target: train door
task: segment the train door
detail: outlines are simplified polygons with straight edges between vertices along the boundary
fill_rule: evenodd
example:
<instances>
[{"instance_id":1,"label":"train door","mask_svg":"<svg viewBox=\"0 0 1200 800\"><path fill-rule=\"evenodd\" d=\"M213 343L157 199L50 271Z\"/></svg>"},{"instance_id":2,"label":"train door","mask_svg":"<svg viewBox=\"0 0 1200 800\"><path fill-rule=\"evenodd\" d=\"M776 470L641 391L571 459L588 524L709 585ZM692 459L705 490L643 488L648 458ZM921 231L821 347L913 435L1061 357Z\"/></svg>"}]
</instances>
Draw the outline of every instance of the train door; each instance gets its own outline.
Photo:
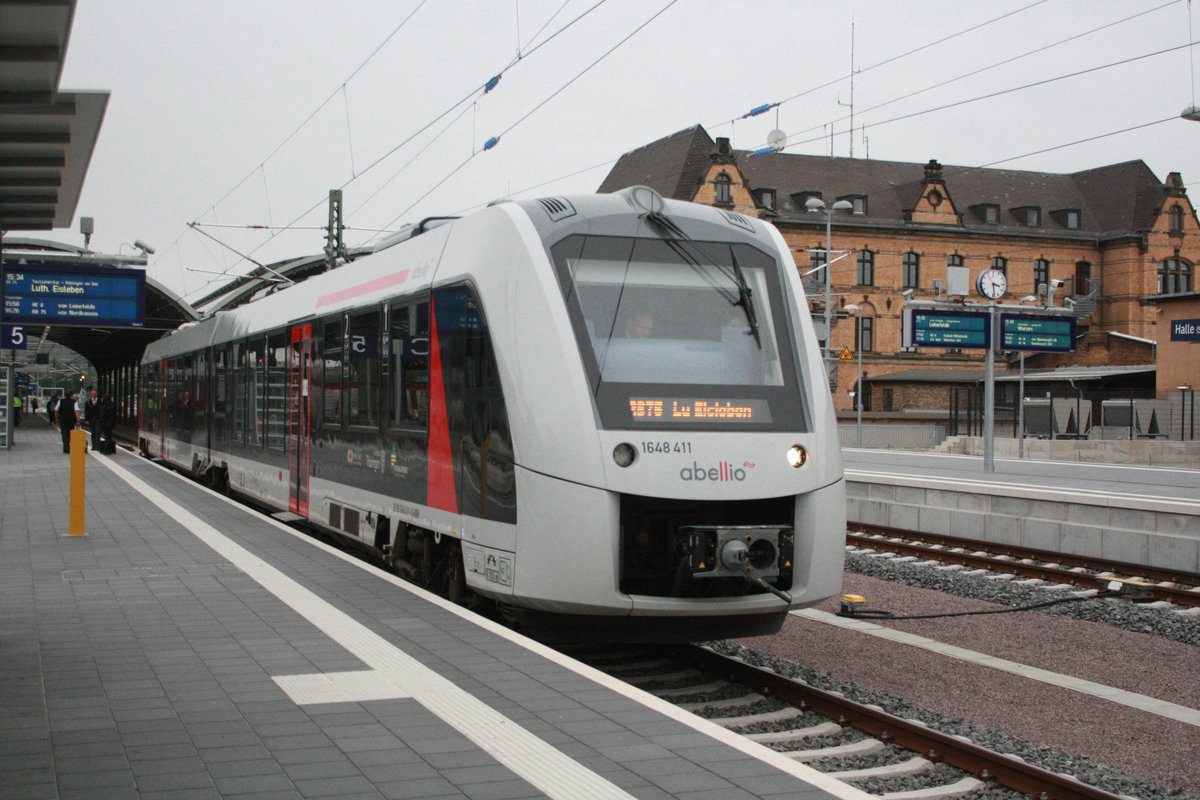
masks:
<instances>
[{"instance_id":1,"label":"train door","mask_svg":"<svg viewBox=\"0 0 1200 800\"><path fill-rule=\"evenodd\" d=\"M168 360L162 359L159 365L159 378L154 399L156 408L152 412L157 418L159 437L159 458L166 459L168 455L167 439L169 430L169 411L168 406L169 384L172 374Z\"/></svg>"},{"instance_id":2,"label":"train door","mask_svg":"<svg viewBox=\"0 0 1200 800\"><path fill-rule=\"evenodd\" d=\"M304 517L308 517L309 499L309 481L311 457L311 395L313 366L312 351L312 324L306 324L292 328L288 359L288 445L287 449L290 474L289 487L289 510Z\"/></svg>"}]
</instances>

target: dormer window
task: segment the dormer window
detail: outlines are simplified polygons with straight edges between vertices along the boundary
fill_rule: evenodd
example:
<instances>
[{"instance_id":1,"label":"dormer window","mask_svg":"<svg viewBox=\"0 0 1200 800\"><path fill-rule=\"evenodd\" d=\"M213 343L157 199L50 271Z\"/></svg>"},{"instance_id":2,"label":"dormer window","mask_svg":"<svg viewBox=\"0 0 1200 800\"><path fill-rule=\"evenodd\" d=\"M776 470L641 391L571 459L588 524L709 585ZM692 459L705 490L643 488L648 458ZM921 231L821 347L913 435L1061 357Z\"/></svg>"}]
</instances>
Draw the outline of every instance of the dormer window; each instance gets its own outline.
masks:
<instances>
[{"instance_id":1,"label":"dormer window","mask_svg":"<svg viewBox=\"0 0 1200 800\"><path fill-rule=\"evenodd\" d=\"M1079 209L1062 209L1051 212L1051 214L1062 227L1069 230L1076 230L1080 228L1081 218Z\"/></svg>"},{"instance_id":2,"label":"dormer window","mask_svg":"<svg viewBox=\"0 0 1200 800\"><path fill-rule=\"evenodd\" d=\"M720 172L714 180L715 188L715 203L719 204L728 205L732 205L732 180L727 172Z\"/></svg>"},{"instance_id":3,"label":"dormer window","mask_svg":"<svg viewBox=\"0 0 1200 800\"><path fill-rule=\"evenodd\" d=\"M769 210L776 210L776 190L772 188L762 188L755 190L756 198L760 206Z\"/></svg>"},{"instance_id":4,"label":"dormer window","mask_svg":"<svg viewBox=\"0 0 1200 800\"><path fill-rule=\"evenodd\" d=\"M995 225L1000 223L1000 207L995 204L978 204L970 207L971 211L982 223Z\"/></svg>"},{"instance_id":5,"label":"dormer window","mask_svg":"<svg viewBox=\"0 0 1200 800\"><path fill-rule=\"evenodd\" d=\"M838 199L850 202L852 206L852 213L855 215L865 215L867 212L867 197L864 195L847 195Z\"/></svg>"},{"instance_id":6,"label":"dormer window","mask_svg":"<svg viewBox=\"0 0 1200 800\"><path fill-rule=\"evenodd\" d=\"M1013 207L1012 212L1020 224L1026 227L1039 227L1041 223L1041 211L1040 207L1033 206Z\"/></svg>"}]
</instances>

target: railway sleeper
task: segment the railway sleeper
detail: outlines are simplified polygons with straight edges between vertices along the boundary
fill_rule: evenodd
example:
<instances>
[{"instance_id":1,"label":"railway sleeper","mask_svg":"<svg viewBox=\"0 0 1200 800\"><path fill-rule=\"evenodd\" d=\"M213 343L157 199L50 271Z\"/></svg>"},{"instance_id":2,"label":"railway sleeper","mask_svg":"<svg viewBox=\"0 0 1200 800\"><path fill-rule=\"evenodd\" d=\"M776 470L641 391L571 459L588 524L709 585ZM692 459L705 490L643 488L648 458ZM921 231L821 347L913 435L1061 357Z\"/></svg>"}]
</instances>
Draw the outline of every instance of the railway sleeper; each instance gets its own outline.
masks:
<instances>
[{"instance_id":1,"label":"railway sleeper","mask_svg":"<svg viewBox=\"0 0 1200 800\"><path fill-rule=\"evenodd\" d=\"M897 792L886 793L877 796L882 800L942 800L966 795L984 788L988 784L973 777L965 777L953 783L919 789Z\"/></svg>"},{"instance_id":2,"label":"railway sleeper","mask_svg":"<svg viewBox=\"0 0 1200 800\"><path fill-rule=\"evenodd\" d=\"M898 762L860 769L825 773L830 776L846 782L923 774L935 768L933 762L920 756L914 756L906 760Z\"/></svg>"},{"instance_id":3,"label":"railway sleeper","mask_svg":"<svg viewBox=\"0 0 1200 800\"><path fill-rule=\"evenodd\" d=\"M843 758L851 756L867 755L882 752L887 746L884 742L873 738L865 738L850 743L817 749L793 751L785 754L790 759L801 762L807 762L830 758Z\"/></svg>"},{"instance_id":4,"label":"railway sleeper","mask_svg":"<svg viewBox=\"0 0 1200 800\"><path fill-rule=\"evenodd\" d=\"M797 728L781 731L773 731L745 734L746 738L761 744L767 744L827 736L836 736L844 733L844 728L840 725L831 721L827 721L804 728Z\"/></svg>"},{"instance_id":5,"label":"railway sleeper","mask_svg":"<svg viewBox=\"0 0 1200 800\"><path fill-rule=\"evenodd\" d=\"M756 693L750 693L739 697L718 700L693 702L678 704L679 708L691 711L700 711L706 709L725 709L736 708L740 706L751 706L766 699L763 695Z\"/></svg>"},{"instance_id":6,"label":"railway sleeper","mask_svg":"<svg viewBox=\"0 0 1200 800\"><path fill-rule=\"evenodd\" d=\"M739 728L762 724L769 724L784 723L794 721L799 722L804 720L804 712L796 708L788 707L773 711L735 717L711 718L707 720L724 728Z\"/></svg>"},{"instance_id":7,"label":"railway sleeper","mask_svg":"<svg viewBox=\"0 0 1200 800\"><path fill-rule=\"evenodd\" d=\"M664 673L635 676L624 679L627 683L635 686L642 687L648 684L657 683L672 683L687 680L693 680L701 677L701 673L693 669L687 669L670 673Z\"/></svg>"},{"instance_id":8,"label":"railway sleeper","mask_svg":"<svg viewBox=\"0 0 1200 800\"><path fill-rule=\"evenodd\" d=\"M672 697L684 696L696 694L707 694L716 692L728 686L728 683L724 681L717 681L704 684L696 684L667 688L659 688L646 690L656 696L664 699L668 699Z\"/></svg>"}]
</instances>

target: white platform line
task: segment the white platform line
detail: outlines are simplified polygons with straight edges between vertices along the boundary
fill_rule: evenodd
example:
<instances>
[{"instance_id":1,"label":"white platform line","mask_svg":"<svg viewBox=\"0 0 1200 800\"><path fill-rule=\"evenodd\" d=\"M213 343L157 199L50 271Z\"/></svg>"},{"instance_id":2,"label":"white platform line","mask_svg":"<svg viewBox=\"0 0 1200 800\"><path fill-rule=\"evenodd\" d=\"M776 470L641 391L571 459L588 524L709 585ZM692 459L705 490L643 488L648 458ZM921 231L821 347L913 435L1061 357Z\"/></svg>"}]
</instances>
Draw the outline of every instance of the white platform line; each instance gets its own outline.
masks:
<instances>
[{"instance_id":1,"label":"white platform line","mask_svg":"<svg viewBox=\"0 0 1200 800\"><path fill-rule=\"evenodd\" d=\"M925 649L946 656L1098 697L1116 703L1194 726L1200 726L1200 711L1159 699L1092 682L1087 680L991 656L889 628L874 622L844 617L814 609L805 609L791 612L794 616L847 629L899 643Z\"/></svg>"},{"instance_id":2,"label":"white platform line","mask_svg":"<svg viewBox=\"0 0 1200 800\"><path fill-rule=\"evenodd\" d=\"M115 463L105 462L114 473L194 535L370 667L373 671L351 673L353 680L373 681L373 688L381 697L407 696L415 699L512 771L549 796L566 800L592 800L599 798L630 800L634 797L574 760L436 673L258 557L226 537L216 529ZM291 676L280 680L282 686L320 678ZM331 683L344 684L345 679L333 677Z\"/></svg>"},{"instance_id":3,"label":"white platform line","mask_svg":"<svg viewBox=\"0 0 1200 800\"><path fill-rule=\"evenodd\" d=\"M587 678L595 683L651 709L664 716L704 734L724 745L769 765L841 800L877 800L874 796L738 734L729 731L709 720L691 713L512 630L469 611L396 576L376 569L356 557L304 534L270 517L254 515L256 521L272 527L307 547L311 547L361 570L373 579L385 582L449 613L465 619L496 636L515 643L546 660ZM152 465L166 476L246 514L252 514L236 501L200 485L166 467ZM296 692L318 691L317 687L301 685L297 676L284 676L275 681L298 681L289 685ZM125 457L120 453L117 458L95 456L100 464L116 469L115 461ZM127 478L136 489L145 484L131 474ZM340 681L330 680L331 691L341 691Z\"/></svg>"}]
</instances>

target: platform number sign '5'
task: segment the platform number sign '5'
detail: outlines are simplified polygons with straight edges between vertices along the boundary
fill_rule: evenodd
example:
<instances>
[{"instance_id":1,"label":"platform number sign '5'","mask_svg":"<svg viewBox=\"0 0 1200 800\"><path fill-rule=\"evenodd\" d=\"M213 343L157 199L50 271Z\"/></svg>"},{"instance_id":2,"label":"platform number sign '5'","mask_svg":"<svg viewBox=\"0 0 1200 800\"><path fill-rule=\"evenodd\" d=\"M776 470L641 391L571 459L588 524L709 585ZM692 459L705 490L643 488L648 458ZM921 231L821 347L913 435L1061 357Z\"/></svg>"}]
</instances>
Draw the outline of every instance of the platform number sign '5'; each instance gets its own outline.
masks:
<instances>
[{"instance_id":1,"label":"platform number sign '5'","mask_svg":"<svg viewBox=\"0 0 1200 800\"><path fill-rule=\"evenodd\" d=\"M24 327L20 326L0 325L0 349L26 349L27 341Z\"/></svg>"}]
</instances>

